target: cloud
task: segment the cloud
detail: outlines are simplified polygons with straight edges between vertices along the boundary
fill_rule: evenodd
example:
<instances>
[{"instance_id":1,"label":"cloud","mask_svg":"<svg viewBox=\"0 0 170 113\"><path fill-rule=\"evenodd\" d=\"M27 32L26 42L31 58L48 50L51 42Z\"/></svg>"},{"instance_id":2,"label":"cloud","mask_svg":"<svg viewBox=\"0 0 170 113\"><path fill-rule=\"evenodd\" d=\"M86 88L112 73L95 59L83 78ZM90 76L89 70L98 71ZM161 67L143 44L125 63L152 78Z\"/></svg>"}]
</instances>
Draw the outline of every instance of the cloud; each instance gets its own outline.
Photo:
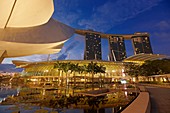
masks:
<instances>
[{"instance_id":1,"label":"cloud","mask_svg":"<svg viewBox=\"0 0 170 113\"><path fill-rule=\"evenodd\" d=\"M67 45L66 43L59 54L58 52L56 59L60 60L69 59L78 59L82 57L83 56L78 55L83 52L81 51L85 49L81 48L84 47L84 37L80 35L74 35L67 43ZM80 51L82 52L79 52Z\"/></svg>"},{"instance_id":2,"label":"cloud","mask_svg":"<svg viewBox=\"0 0 170 113\"><path fill-rule=\"evenodd\" d=\"M29 56L22 57L10 58L5 58L2 63L5 64L3 63L7 64L11 64L12 62L10 61L15 60L25 61L32 62L43 61L47 61L48 57L48 55L33 55Z\"/></svg>"},{"instance_id":3,"label":"cloud","mask_svg":"<svg viewBox=\"0 0 170 113\"><path fill-rule=\"evenodd\" d=\"M169 39L170 35L170 31L169 33L170 29L170 21L168 20L160 20L159 22L155 23L155 25L149 28L153 31L151 32L154 40L155 40L155 38L160 42L164 42L165 43L169 42L170 44L170 37Z\"/></svg>"},{"instance_id":4,"label":"cloud","mask_svg":"<svg viewBox=\"0 0 170 113\"><path fill-rule=\"evenodd\" d=\"M169 38L170 36L170 32L155 32L153 33L153 37L155 37L160 38L157 40L161 41L170 42Z\"/></svg>"},{"instance_id":5,"label":"cloud","mask_svg":"<svg viewBox=\"0 0 170 113\"><path fill-rule=\"evenodd\" d=\"M81 13L81 11L77 9L78 10L71 10L74 8L78 6L79 1L77 0L72 1L68 0L56 0L54 1L55 11L53 15L54 18L64 23L65 24L70 25L70 26L74 23L76 23L78 19L80 16L79 16Z\"/></svg>"},{"instance_id":6,"label":"cloud","mask_svg":"<svg viewBox=\"0 0 170 113\"><path fill-rule=\"evenodd\" d=\"M83 19L78 22L78 23L80 26L84 26L87 29L93 29L99 31L106 31L110 29L114 26L127 20L134 17L139 14L157 5L158 5L159 2L163 0L118 0L114 2L111 0L110 0L104 4L93 10L93 15L92 15L87 19Z\"/></svg>"},{"instance_id":7,"label":"cloud","mask_svg":"<svg viewBox=\"0 0 170 113\"><path fill-rule=\"evenodd\" d=\"M62 54L58 56L57 59L58 60L65 60L67 58L67 54Z\"/></svg>"},{"instance_id":8,"label":"cloud","mask_svg":"<svg viewBox=\"0 0 170 113\"><path fill-rule=\"evenodd\" d=\"M164 30L170 30L170 21L168 19L167 21L163 20L161 21L154 26L155 27L157 28L155 29Z\"/></svg>"}]
</instances>

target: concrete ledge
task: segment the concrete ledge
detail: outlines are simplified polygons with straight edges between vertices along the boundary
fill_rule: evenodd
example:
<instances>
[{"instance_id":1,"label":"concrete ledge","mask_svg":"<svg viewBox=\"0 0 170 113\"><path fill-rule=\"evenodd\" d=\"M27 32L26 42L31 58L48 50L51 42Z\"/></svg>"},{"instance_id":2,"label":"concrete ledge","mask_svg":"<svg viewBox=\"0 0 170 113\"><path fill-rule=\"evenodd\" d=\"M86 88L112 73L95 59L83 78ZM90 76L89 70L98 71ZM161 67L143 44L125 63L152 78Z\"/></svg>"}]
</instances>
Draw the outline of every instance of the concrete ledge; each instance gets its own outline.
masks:
<instances>
[{"instance_id":1,"label":"concrete ledge","mask_svg":"<svg viewBox=\"0 0 170 113\"><path fill-rule=\"evenodd\" d=\"M151 84L143 83L140 85L148 86L159 87L166 88L170 88L170 84Z\"/></svg>"},{"instance_id":2,"label":"concrete ledge","mask_svg":"<svg viewBox=\"0 0 170 113\"><path fill-rule=\"evenodd\" d=\"M146 90L145 86L138 86L141 92L147 92L147 88Z\"/></svg>"},{"instance_id":3,"label":"concrete ledge","mask_svg":"<svg viewBox=\"0 0 170 113\"><path fill-rule=\"evenodd\" d=\"M140 92L140 93L136 99L126 108L120 113L150 113L150 102L149 93L147 92Z\"/></svg>"}]
</instances>

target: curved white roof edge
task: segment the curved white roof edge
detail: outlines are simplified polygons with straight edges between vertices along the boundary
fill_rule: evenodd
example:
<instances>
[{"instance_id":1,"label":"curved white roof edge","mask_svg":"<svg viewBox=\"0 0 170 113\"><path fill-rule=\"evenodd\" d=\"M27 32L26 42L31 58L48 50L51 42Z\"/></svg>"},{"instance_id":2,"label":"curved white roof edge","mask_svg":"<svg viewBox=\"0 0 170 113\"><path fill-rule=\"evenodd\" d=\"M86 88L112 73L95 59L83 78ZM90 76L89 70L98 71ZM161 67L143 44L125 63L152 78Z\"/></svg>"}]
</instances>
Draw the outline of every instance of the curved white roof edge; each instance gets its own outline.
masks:
<instances>
[{"instance_id":1,"label":"curved white roof edge","mask_svg":"<svg viewBox=\"0 0 170 113\"><path fill-rule=\"evenodd\" d=\"M13 27L29 27L41 25L47 23L48 21L51 17L54 11L54 7L53 0L0 0L0 28Z\"/></svg>"},{"instance_id":2,"label":"curved white roof edge","mask_svg":"<svg viewBox=\"0 0 170 113\"><path fill-rule=\"evenodd\" d=\"M167 58L167 56L166 55L154 54L148 54L140 53L142 54L137 54L129 57L123 60L126 61L140 61L153 60L165 58Z\"/></svg>"},{"instance_id":3,"label":"curved white roof edge","mask_svg":"<svg viewBox=\"0 0 170 113\"><path fill-rule=\"evenodd\" d=\"M26 56L36 54L51 54L56 53L60 51L65 41L66 41L68 40L64 40L64 41L52 43L46 44L33 44L23 43L7 42L0 41L0 51L1 51L5 50L6 52L7 53L2 56L5 58L15 57Z\"/></svg>"},{"instance_id":4,"label":"curved white roof edge","mask_svg":"<svg viewBox=\"0 0 170 113\"><path fill-rule=\"evenodd\" d=\"M39 26L34 27L22 28L12 28L0 29L0 41L12 42L21 43L29 43L36 44L49 43L53 43L62 41L66 40L72 36L74 34L75 30L75 29L71 27L57 21L51 18L47 23Z\"/></svg>"}]
</instances>

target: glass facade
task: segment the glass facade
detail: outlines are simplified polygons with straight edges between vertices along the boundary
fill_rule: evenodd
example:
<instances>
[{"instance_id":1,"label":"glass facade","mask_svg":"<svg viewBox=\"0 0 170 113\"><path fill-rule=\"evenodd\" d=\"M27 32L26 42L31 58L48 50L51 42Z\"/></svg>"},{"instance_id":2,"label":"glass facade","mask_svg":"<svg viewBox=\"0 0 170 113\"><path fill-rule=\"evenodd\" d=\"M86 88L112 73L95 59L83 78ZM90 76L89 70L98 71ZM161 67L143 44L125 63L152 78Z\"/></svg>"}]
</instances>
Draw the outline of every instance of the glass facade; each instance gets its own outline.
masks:
<instances>
[{"instance_id":1,"label":"glass facade","mask_svg":"<svg viewBox=\"0 0 170 113\"><path fill-rule=\"evenodd\" d=\"M124 60L127 56L126 55L126 51L125 47L124 38L119 36L110 36L109 40L110 52L109 57L111 62L112 61L120 61Z\"/></svg>"},{"instance_id":2,"label":"glass facade","mask_svg":"<svg viewBox=\"0 0 170 113\"><path fill-rule=\"evenodd\" d=\"M101 60L102 59L101 46L101 36L98 34L90 33L86 33L85 38L85 47L84 60Z\"/></svg>"},{"instance_id":3,"label":"glass facade","mask_svg":"<svg viewBox=\"0 0 170 113\"><path fill-rule=\"evenodd\" d=\"M104 81L106 83L116 82L123 77L125 73L121 70L124 70L124 64L122 63L108 62L100 61L102 62L97 61L96 63L99 65L103 65L106 69L105 73L95 73L93 77L91 73L83 72L84 73L75 72L71 72L69 71L66 73L61 70L62 69L54 68L55 61L51 61L51 62L42 62L30 64L27 66L23 68L25 68L23 73L22 74L23 77L27 77L30 81L34 81L38 83L39 84L43 83L43 84L47 82L54 83L57 85L59 85L63 86L67 84L72 85L82 85L86 83L88 85L90 85L92 82L92 78L94 81L94 83L99 83L102 81ZM74 64L78 64L81 66L87 65L91 62L90 60L86 61L85 60L81 61L77 60L79 61L58 61L61 63L67 63L69 62Z\"/></svg>"},{"instance_id":4,"label":"glass facade","mask_svg":"<svg viewBox=\"0 0 170 113\"><path fill-rule=\"evenodd\" d=\"M136 54L144 53L148 54L152 54L153 53L152 50L149 38L148 36L143 36L139 37L132 37L132 41L135 55Z\"/></svg>"}]
</instances>

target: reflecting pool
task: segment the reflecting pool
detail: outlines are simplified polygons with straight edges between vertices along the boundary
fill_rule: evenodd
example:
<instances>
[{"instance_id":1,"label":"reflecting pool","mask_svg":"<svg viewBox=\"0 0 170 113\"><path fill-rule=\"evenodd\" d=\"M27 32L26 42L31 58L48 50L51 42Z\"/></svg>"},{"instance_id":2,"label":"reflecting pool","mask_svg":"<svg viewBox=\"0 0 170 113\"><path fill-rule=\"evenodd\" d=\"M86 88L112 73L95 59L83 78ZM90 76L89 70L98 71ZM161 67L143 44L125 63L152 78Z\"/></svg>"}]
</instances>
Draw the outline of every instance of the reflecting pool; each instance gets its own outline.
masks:
<instances>
[{"instance_id":1,"label":"reflecting pool","mask_svg":"<svg viewBox=\"0 0 170 113\"><path fill-rule=\"evenodd\" d=\"M80 86L82 85L73 86L59 87L49 83L48 84L38 85L35 83L19 83L18 81L18 84L14 83L1 83L0 86L0 113L117 113L124 109L130 102L136 98L139 92L137 87L133 84L123 84L117 83L109 85L105 85L105 87L97 87L97 86L92 88L94 85L86 87Z\"/></svg>"}]
</instances>

